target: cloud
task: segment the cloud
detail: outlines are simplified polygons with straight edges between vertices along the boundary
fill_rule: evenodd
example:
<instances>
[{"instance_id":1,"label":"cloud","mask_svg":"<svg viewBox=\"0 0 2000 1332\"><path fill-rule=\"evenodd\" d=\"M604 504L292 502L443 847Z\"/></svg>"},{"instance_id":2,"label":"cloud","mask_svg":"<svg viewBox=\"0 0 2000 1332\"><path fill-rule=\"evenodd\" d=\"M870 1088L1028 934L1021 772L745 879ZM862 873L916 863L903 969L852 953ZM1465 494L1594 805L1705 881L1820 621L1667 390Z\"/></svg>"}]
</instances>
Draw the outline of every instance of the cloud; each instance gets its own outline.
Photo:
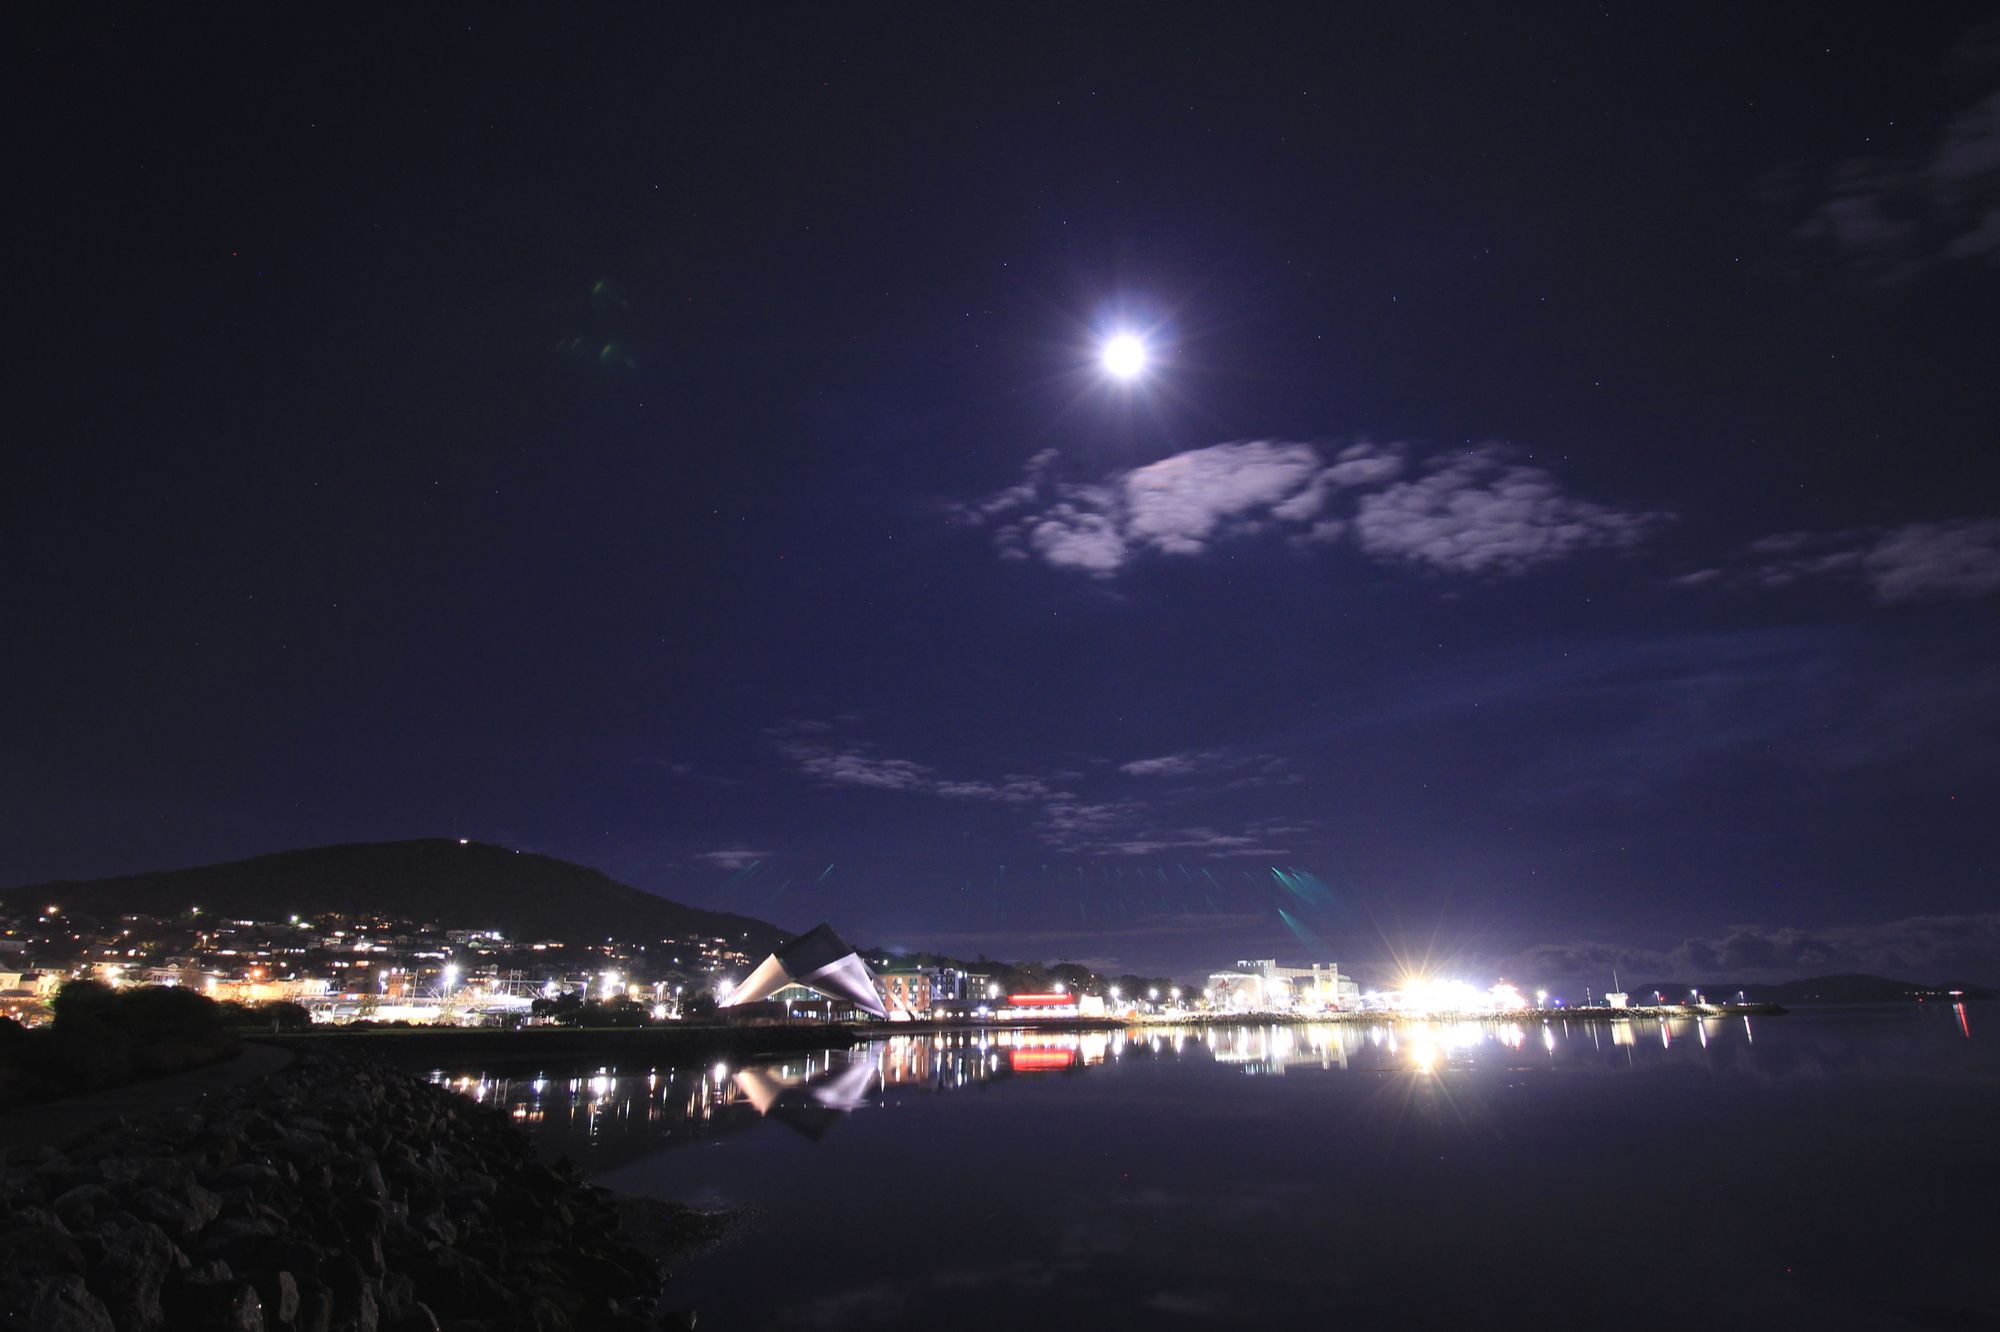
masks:
<instances>
[{"instance_id":1,"label":"cloud","mask_svg":"<svg viewBox=\"0 0 2000 1332\"><path fill-rule=\"evenodd\" d=\"M952 776L919 761L887 755L872 745L840 739L841 728L821 723L793 723L772 727L766 733L797 772L830 787L851 787L965 802L978 802L1035 809L1034 836L1049 848L1066 854L1131 858L1165 854L1214 858L1290 856L1286 841L1311 832L1311 825L1267 818L1243 827L1217 827L1210 821L1164 817L1148 802L1126 797L1091 799L1071 788L1093 780L1075 772L1046 776L1012 772L995 779ZM1180 781L1163 795L1167 803L1184 806L1191 800L1253 787L1288 786L1301 781L1284 759L1271 755L1192 750L1124 764L1119 771L1130 777L1167 779L1216 778L1196 786Z\"/></svg>"},{"instance_id":2,"label":"cloud","mask_svg":"<svg viewBox=\"0 0 2000 1332\"><path fill-rule=\"evenodd\" d=\"M1424 475L1407 481L1412 449L1403 444L1352 443L1330 454L1311 443L1245 440L1189 450L1137 468L1082 482L1059 479L1060 456L1046 450L1029 461L1023 481L953 510L962 523L991 527L998 554L1109 579L1143 556L1197 557L1226 542L1276 533L1300 547L1348 542L1379 560L1420 565L1462 574L1510 575L1591 548L1634 546L1663 521L1662 515L1622 510L1567 496L1552 473L1521 461L1503 445L1433 461Z\"/></svg>"},{"instance_id":3,"label":"cloud","mask_svg":"<svg viewBox=\"0 0 2000 1332\"><path fill-rule=\"evenodd\" d=\"M1981 597L2000 589L2000 519L1958 519L1908 524L1892 528L1853 529L1823 533L1791 532L1764 537L1748 544L1742 564L1733 570L1706 569L1671 580L1677 586L1695 586L1721 580L1774 589L1816 579L1842 579L1863 585L1876 602L1884 605Z\"/></svg>"},{"instance_id":4,"label":"cloud","mask_svg":"<svg viewBox=\"0 0 2000 1332\"><path fill-rule=\"evenodd\" d=\"M1636 545L1665 520L1663 515L1617 509L1564 495L1555 477L1545 470L1513 461L1503 449L1488 449L1436 463L1426 475L1362 498L1353 524L1357 543L1369 554L1465 574L1513 574L1593 548L1619 549Z\"/></svg>"},{"instance_id":5,"label":"cloud","mask_svg":"<svg viewBox=\"0 0 2000 1332\"><path fill-rule=\"evenodd\" d=\"M1795 240L1834 259L1855 278L1891 284L1944 264L1958 262L2000 263L2000 92L1992 92L1948 118L1933 141L1893 154L1850 158L1831 165L1816 184L1819 200L1793 231Z\"/></svg>"},{"instance_id":6,"label":"cloud","mask_svg":"<svg viewBox=\"0 0 2000 1332\"><path fill-rule=\"evenodd\" d=\"M1266 754L1231 754L1222 750L1188 750L1156 757L1133 760L1119 766L1119 771L1129 776L1182 783L1198 778L1214 779L1205 788L1216 792L1263 787L1297 785L1303 780L1284 758Z\"/></svg>"},{"instance_id":7,"label":"cloud","mask_svg":"<svg viewBox=\"0 0 2000 1332\"><path fill-rule=\"evenodd\" d=\"M1539 944L1501 961L1500 972L1514 978L1589 981L1602 989L1615 966L1626 981L1776 981L1822 974L1863 973L1928 983L1993 975L2000 966L2000 912L1968 915L1911 917L1879 923L1814 929L1794 926L1735 925L1713 935L1690 937L1669 948L1634 948L1594 941Z\"/></svg>"},{"instance_id":8,"label":"cloud","mask_svg":"<svg viewBox=\"0 0 2000 1332\"><path fill-rule=\"evenodd\" d=\"M927 767L909 760L877 757L858 749L840 750L800 746L793 753L800 771L834 785L849 785L894 790L927 790L935 784L934 774Z\"/></svg>"},{"instance_id":9,"label":"cloud","mask_svg":"<svg viewBox=\"0 0 2000 1332\"><path fill-rule=\"evenodd\" d=\"M1125 530L1129 539L1165 554L1200 555L1227 526L1247 523L1262 517L1296 521L1316 515L1324 488L1317 483L1324 467L1318 452L1309 445L1248 442L1213 446L1176 455L1128 473L1123 482Z\"/></svg>"},{"instance_id":10,"label":"cloud","mask_svg":"<svg viewBox=\"0 0 2000 1332\"><path fill-rule=\"evenodd\" d=\"M1879 601L1900 602L1941 598L1982 596L2000 587L2000 520L1912 524L1886 532L1862 558L1863 575Z\"/></svg>"},{"instance_id":11,"label":"cloud","mask_svg":"<svg viewBox=\"0 0 2000 1332\"><path fill-rule=\"evenodd\" d=\"M837 739L839 728L827 722L788 722L767 731L779 753L792 762L795 770L824 784L927 795L945 799L1017 804L1034 803L1061 795L1045 780L1030 774L1006 774L997 780L954 778L915 760L882 755L874 746Z\"/></svg>"},{"instance_id":12,"label":"cloud","mask_svg":"<svg viewBox=\"0 0 2000 1332\"><path fill-rule=\"evenodd\" d=\"M698 854L692 858L719 868L729 870L739 870L776 854L770 851L754 850L737 846Z\"/></svg>"},{"instance_id":13,"label":"cloud","mask_svg":"<svg viewBox=\"0 0 2000 1332\"><path fill-rule=\"evenodd\" d=\"M1284 858L1293 853L1285 840L1310 831L1309 827L1268 818L1228 832L1203 823L1179 823L1162 820L1150 805L1136 800L1087 801L1071 795L1058 795L1045 805L1035 831L1039 839L1054 850L1075 855L1129 858L1170 855L1224 859L1237 857Z\"/></svg>"},{"instance_id":14,"label":"cloud","mask_svg":"<svg viewBox=\"0 0 2000 1332\"><path fill-rule=\"evenodd\" d=\"M1218 751L1186 751L1155 758L1136 760L1120 765L1120 771L1133 776L1150 777L1176 777L1193 775L1213 770L1223 759Z\"/></svg>"}]
</instances>

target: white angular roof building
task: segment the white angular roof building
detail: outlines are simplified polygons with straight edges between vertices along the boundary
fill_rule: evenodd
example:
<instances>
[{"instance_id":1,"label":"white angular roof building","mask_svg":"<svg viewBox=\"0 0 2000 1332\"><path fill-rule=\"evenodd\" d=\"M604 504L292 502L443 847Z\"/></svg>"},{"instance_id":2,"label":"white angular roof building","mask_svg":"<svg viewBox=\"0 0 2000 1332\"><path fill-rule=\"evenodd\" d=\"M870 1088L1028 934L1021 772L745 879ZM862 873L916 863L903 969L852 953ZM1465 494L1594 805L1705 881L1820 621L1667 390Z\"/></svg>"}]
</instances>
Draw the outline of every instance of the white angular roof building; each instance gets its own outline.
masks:
<instances>
[{"instance_id":1,"label":"white angular roof building","mask_svg":"<svg viewBox=\"0 0 2000 1332\"><path fill-rule=\"evenodd\" d=\"M888 1016L872 970L834 931L824 923L787 943L763 961L729 997L722 1007L733 1007L766 1000L788 985L799 984L833 999L844 1001L880 1019Z\"/></svg>"}]
</instances>

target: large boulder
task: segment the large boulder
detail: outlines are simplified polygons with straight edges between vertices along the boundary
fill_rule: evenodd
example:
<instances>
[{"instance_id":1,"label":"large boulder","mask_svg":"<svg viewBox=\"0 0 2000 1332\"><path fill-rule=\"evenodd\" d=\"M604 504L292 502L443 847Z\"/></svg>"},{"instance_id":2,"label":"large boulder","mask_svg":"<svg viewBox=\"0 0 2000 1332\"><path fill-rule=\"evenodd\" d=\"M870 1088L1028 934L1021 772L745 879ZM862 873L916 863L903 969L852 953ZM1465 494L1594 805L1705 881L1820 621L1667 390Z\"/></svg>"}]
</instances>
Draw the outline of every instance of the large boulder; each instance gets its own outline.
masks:
<instances>
[{"instance_id":1,"label":"large boulder","mask_svg":"<svg viewBox=\"0 0 2000 1332\"><path fill-rule=\"evenodd\" d=\"M188 1259L159 1226L144 1222L126 1230L108 1244L102 1258L92 1268L88 1281L93 1292L105 1301L120 1332L149 1332L165 1326L163 1295L168 1276L189 1266Z\"/></svg>"}]
</instances>

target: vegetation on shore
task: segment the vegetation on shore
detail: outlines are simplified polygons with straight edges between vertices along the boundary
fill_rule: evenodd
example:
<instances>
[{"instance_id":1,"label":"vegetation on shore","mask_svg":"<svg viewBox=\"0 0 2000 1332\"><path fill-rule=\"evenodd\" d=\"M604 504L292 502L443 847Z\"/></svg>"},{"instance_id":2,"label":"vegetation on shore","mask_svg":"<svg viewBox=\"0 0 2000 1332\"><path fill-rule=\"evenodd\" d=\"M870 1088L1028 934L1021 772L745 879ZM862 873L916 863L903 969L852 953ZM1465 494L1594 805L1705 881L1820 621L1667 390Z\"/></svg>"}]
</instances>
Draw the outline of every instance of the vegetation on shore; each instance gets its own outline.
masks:
<instances>
[{"instance_id":1,"label":"vegetation on shore","mask_svg":"<svg viewBox=\"0 0 2000 1332\"><path fill-rule=\"evenodd\" d=\"M174 987L136 987L117 991L92 981L71 981L55 995L51 1024L29 1030L8 1019L0 1019L0 1105L20 1104L109 1088L201 1067L233 1056L240 1047L230 1012L197 993Z\"/></svg>"}]
</instances>

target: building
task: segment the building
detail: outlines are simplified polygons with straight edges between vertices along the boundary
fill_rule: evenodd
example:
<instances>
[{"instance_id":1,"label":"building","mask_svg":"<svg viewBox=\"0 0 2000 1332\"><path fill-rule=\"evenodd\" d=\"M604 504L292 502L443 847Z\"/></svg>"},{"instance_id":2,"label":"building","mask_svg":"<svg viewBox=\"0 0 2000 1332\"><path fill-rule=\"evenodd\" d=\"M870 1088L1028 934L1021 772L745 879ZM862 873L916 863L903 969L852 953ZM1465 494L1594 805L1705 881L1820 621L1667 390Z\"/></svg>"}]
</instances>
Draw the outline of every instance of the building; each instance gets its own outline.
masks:
<instances>
[{"instance_id":1,"label":"building","mask_svg":"<svg viewBox=\"0 0 2000 1332\"><path fill-rule=\"evenodd\" d=\"M1280 966L1275 959L1238 960L1233 970L1209 974L1205 988L1211 1007L1232 1011L1325 1011L1359 1003L1360 993L1357 982L1342 976L1336 963L1314 963L1296 967Z\"/></svg>"},{"instance_id":2,"label":"building","mask_svg":"<svg viewBox=\"0 0 2000 1332\"><path fill-rule=\"evenodd\" d=\"M859 955L834 933L829 925L824 923L782 946L762 962L720 1005L727 1010L771 999L788 986L802 986L830 1000L844 1001L876 1018L888 1018L876 977Z\"/></svg>"},{"instance_id":3,"label":"building","mask_svg":"<svg viewBox=\"0 0 2000 1332\"><path fill-rule=\"evenodd\" d=\"M933 975L929 969L919 966L885 967L877 971L876 978L884 1003L891 1015L925 1016L931 1010L934 996Z\"/></svg>"}]
</instances>

